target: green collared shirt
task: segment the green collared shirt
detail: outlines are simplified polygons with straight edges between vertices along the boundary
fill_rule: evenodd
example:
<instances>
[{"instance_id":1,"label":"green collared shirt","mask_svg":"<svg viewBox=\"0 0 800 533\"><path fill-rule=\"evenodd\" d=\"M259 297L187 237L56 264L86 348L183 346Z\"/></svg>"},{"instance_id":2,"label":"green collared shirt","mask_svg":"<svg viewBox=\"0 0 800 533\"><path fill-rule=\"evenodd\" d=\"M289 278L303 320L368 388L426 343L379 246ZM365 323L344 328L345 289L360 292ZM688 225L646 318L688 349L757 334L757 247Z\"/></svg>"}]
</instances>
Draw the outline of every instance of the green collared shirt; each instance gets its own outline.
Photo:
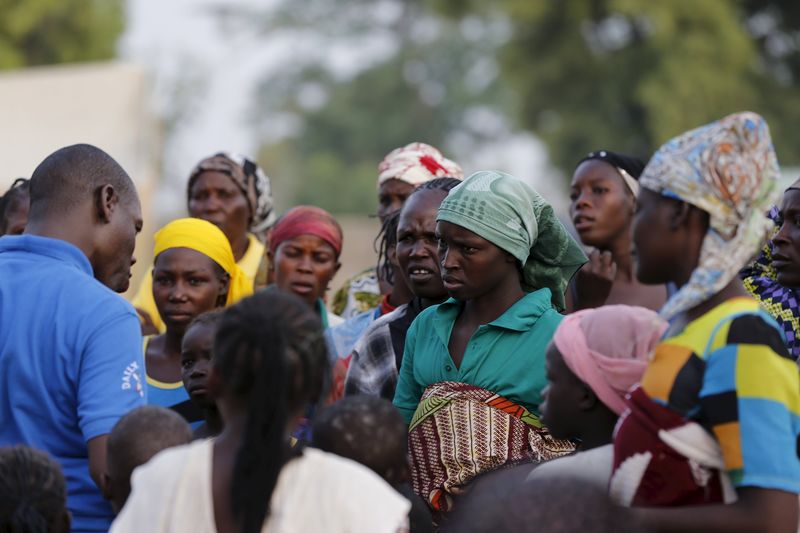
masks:
<instances>
[{"instance_id":1,"label":"green collared shirt","mask_svg":"<svg viewBox=\"0 0 800 533\"><path fill-rule=\"evenodd\" d=\"M541 392L547 383L545 372L545 351L563 317L552 307L550 289L543 288L525 295L493 322L479 327L469 341L460 368L457 368L448 350L449 339L455 322L461 311L463 304L453 299L427 309L416 318L408 331L398 384L393 402L409 424L425 389L435 383L445 381L463 382L491 391L519 404L537 415L542 401Z\"/></svg>"}]
</instances>

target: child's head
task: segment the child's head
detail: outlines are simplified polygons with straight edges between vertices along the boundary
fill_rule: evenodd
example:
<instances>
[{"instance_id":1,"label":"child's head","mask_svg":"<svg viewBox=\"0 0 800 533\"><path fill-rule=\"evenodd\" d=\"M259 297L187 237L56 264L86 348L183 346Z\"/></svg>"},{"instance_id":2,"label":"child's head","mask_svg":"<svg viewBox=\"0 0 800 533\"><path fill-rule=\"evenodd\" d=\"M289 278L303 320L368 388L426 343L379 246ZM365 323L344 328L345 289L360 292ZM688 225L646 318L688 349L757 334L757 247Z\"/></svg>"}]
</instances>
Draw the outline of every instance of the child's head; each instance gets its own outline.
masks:
<instances>
[{"instance_id":1,"label":"child's head","mask_svg":"<svg viewBox=\"0 0 800 533\"><path fill-rule=\"evenodd\" d=\"M168 448L185 444L191 441L192 435L191 428L183 418L173 411L159 406L150 406L140 407L123 416L113 428L108 438L107 449L107 462L103 485L104 497L110 501L116 514L122 509L130 493L130 478L134 469L149 461L157 453Z\"/></svg>"},{"instance_id":2,"label":"child's head","mask_svg":"<svg viewBox=\"0 0 800 533\"><path fill-rule=\"evenodd\" d=\"M551 533L597 532L601 533L638 532L644 531L627 509L613 505L605 490L581 480L568 477L539 479L520 483L513 469L498 472L479 489L468 493L442 531L449 533L476 533L480 532L509 533L544 531Z\"/></svg>"},{"instance_id":3,"label":"child's head","mask_svg":"<svg viewBox=\"0 0 800 533\"><path fill-rule=\"evenodd\" d=\"M544 422L555 438L580 438L600 425L605 425L610 439L614 423L624 409L624 396L630 388L639 382L647 366L650 355L668 325L655 312L641 307L618 305L611 305L577 312L563 318L546 353L546 368L549 384L543 394L545 401L541 408Z\"/></svg>"},{"instance_id":4,"label":"child's head","mask_svg":"<svg viewBox=\"0 0 800 533\"><path fill-rule=\"evenodd\" d=\"M209 388L226 423L225 432L240 432L241 445L235 456L231 484L231 497L233 514L245 532L260 531L269 510L268 506L281 469L290 456L290 431L307 406L317 403L324 395L329 373L327 352L321 323L313 309L297 296L283 290L261 291L225 310L219 324L214 343L214 357L209 383Z\"/></svg>"},{"instance_id":5,"label":"child's head","mask_svg":"<svg viewBox=\"0 0 800 533\"><path fill-rule=\"evenodd\" d=\"M45 532L66 533L70 530L70 516L66 506L66 483L59 464L46 453L22 445L0 448L0 532L31 533Z\"/></svg>"},{"instance_id":6,"label":"child's head","mask_svg":"<svg viewBox=\"0 0 800 533\"><path fill-rule=\"evenodd\" d=\"M393 486L405 481L407 476L406 456L407 452L407 427L401 415L391 403L381 398L366 396L346 397L327 408L316 417L313 427L313 435L312 446L320 449L355 461L371 469Z\"/></svg>"},{"instance_id":7,"label":"child's head","mask_svg":"<svg viewBox=\"0 0 800 533\"><path fill-rule=\"evenodd\" d=\"M186 390L193 402L202 409L214 408L215 403L213 399L208 393L208 377L210 370L215 332L222 317L222 310L215 310L200 315L191 322L184 333L181 345L181 370L183 383Z\"/></svg>"}]
</instances>

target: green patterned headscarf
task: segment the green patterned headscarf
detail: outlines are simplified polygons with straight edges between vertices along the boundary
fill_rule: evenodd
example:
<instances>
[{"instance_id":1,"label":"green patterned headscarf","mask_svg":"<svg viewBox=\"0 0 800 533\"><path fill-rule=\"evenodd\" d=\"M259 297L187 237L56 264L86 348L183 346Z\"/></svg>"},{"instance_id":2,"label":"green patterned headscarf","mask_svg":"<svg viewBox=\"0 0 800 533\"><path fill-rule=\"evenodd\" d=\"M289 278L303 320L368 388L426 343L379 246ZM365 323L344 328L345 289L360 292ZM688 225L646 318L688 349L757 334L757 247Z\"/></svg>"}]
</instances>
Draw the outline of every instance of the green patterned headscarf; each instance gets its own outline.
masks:
<instances>
[{"instance_id":1,"label":"green patterned headscarf","mask_svg":"<svg viewBox=\"0 0 800 533\"><path fill-rule=\"evenodd\" d=\"M557 218L548 202L529 186L513 176L497 171L480 171L472 175L451 191L439 207L437 221L447 221L471 231L511 254L522 263L522 287L527 293L546 287L552 292L552 304L559 312L565 308L564 294L571 278L587 260L582 248L571 236Z\"/></svg>"}]
</instances>

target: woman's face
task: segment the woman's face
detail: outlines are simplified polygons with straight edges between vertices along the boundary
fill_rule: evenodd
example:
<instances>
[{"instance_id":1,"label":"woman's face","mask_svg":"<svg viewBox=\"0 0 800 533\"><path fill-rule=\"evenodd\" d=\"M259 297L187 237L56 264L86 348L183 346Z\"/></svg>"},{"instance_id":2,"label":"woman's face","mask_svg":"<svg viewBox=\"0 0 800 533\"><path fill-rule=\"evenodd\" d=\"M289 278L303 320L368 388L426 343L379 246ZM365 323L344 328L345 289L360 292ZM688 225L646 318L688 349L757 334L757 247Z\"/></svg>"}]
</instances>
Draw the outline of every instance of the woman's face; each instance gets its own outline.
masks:
<instances>
[{"instance_id":1,"label":"woman's face","mask_svg":"<svg viewBox=\"0 0 800 533\"><path fill-rule=\"evenodd\" d=\"M547 349L545 366L548 385L542 393L544 400L540 408L542 415L542 421L554 437L558 439L566 439L580 437L580 432L578 420L582 418L581 401L586 396L586 385L569 369L555 344L551 342Z\"/></svg>"},{"instance_id":2,"label":"woman's face","mask_svg":"<svg viewBox=\"0 0 800 533\"><path fill-rule=\"evenodd\" d=\"M323 297L332 279L340 267L336 253L332 246L318 236L312 235L300 235L281 243L270 258L270 268L274 270L276 286L282 290L294 293L313 307L319 299Z\"/></svg>"},{"instance_id":3,"label":"woman's face","mask_svg":"<svg viewBox=\"0 0 800 533\"><path fill-rule=\"evenodd\" d=\"M794 189L789 189L784 194L780 208L779 229L773 239L773 251L772 255L773 263L777 273L777 280L781 285L794 288L800 286L800 190Z\"/></svg>"},{"instance_id":4,"label":"woman's face","mask_svg":"<svg viewBox=\"0 0 800 533\"><path fill-rule=\"evenodd\" d=\"M393 178L391 178L380 184L378 194L379 205L377 214L382 224L389 215L401 209L405 201L414 190L414 186L406 182Z\"/></svg>"},{"instance_id":5,"label":"woman's face","mask_svg":"<svg viewBox=\"0 0 800 533\"><path fill-rule=\"evenodd\" d=\"M402 275L408 281L410 289L418 297L431 300L440 300L446 298L447 292L443 286L438 251L438 244L435 233L438 208L448 192L436 189L419 191L412 195L405 204L398 221L396 254Z\"/></svg>"},{"instance_id":6,"label":"woman's face","mask_svg":"<svg viewBox=\"0 0 800 533\"><path fill-rule=\"evenodd\" d=\"M153 271L153 295L158 311L168 330L175 331L182 334L190 322L197 316L224 304L228 289L228 275L221 272L221 268L209 257L195 250L184 248L171 248L160 253L156 258Z\"/></svg>"},{"instance_id":7,"label":"woman's face","mask_svg":"<svg viewBox=\"0 0 800 533\"><path fill-rule=\"evenodd\" d=\"M510 276L519 276L516 261L512 256L489 241L462 227L445 221L441 221L436 224L436 236L438 240L438 251L444 288L450 296L461 301L471 300L486 295L501 285Z\"/></svg>"},{"instance_id":8,"label":"woman's face","mask_svg":"<svg viewBox=\"0 0 800 533\"><path fill-rule=\"evenodd\" d=\"M635 199L616 169L611 165L601 160L587 160L579 165L573 176L570 193L570 214L576 230L585 245L603 248L607 247L616 239L629 233L635 205Z\"/></svg>"},{"instance_id":9,"label":"woman's face","mask_svg":"<svg viewBox=\"0 0 800 533\"><path fill-rule=\"evenodd\" d=\"M642 188L638 197L632 228L633 242L635 248L636 262L636 275L639 281L646 284L662 284L673 280L673 276L681 259L681 254L685 254L686 250L681 250L683 243L677 243L678 234L671 226L670 220L675 210L677 200L670 199L652 191Z\"/></svg>"},{"instance_id":10,"label":"woman's face","mask_svg":"<svg viewBox=\"0 0 800 533\"><path fill-rule=\"evenodd\" d=\"M250 218L250 208L246 197L229 176L223 173L215 171L204 171L195 178L189 192L189 198L188 209L190 216L202 219L212 223L221 229L231 242L247 235Z\"/></svg>"}]
</instances>

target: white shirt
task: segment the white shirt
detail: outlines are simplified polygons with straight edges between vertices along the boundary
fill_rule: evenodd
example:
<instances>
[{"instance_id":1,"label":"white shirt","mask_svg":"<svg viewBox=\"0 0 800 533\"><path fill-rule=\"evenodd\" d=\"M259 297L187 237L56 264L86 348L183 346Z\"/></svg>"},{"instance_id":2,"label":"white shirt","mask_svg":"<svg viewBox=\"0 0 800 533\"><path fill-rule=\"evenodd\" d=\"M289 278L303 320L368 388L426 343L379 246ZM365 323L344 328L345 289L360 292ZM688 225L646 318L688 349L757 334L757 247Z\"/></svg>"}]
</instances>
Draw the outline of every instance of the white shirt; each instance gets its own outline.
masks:
<instances>
[{"instance_id":1,"label":"white shirt","mask_svg":"<svg viewBox=\"0 0 800 533\"><path fill-rule=\"evenodd\" d=\"M371 470L355 462L311 448L306 448L301 455L286 464L280 474L271 502L271 511L261 533L315 533L323 531L334 533L394 533L405 529L410 503ZM110 533L165 533L169 532L216 533L211 483L213 454L213 440L205 440L161 452L145 465L136 469L132 476L132 492L125 506L111 527Z\"/></svg>"},{"instance_id":2,"label":"white shirt","mask_svg":"<svg viewBox=\"0 0 800 533\"><path fill-rule=\"evenodd\" d=\"M536 467L529 475L527 480L548 479L567 477L586 481L602 489L607 490L612 472L613 462L613 443L559 458L544 463Z\"/></svg>"}]
</instances>

